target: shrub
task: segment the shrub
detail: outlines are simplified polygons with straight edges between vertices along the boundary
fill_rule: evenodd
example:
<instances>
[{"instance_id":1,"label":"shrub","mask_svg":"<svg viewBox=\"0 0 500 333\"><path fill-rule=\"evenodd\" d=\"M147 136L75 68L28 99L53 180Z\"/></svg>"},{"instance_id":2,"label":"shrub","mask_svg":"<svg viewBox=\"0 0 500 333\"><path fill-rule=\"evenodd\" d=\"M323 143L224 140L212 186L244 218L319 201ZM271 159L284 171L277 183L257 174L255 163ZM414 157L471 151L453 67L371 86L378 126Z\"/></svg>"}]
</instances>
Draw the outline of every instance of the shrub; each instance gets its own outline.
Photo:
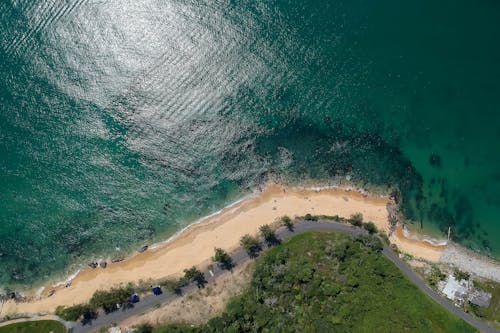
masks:
<instances>
[{"instance_id":1,"label":"shrub","mask_svg":"<svg viewBox=\"0 0 500 333\"><path fill-rule=\"evenodd\" d=\"M443 280L445 279L445 275L442 273L438 266L434 265L433 265L431 269L431 272L428 278L428 281L431 286L436 286L438 282Z\"/></svg>"},{"instance_id":2,"label":"shrub","mask_svg":"<svg viewBox=\"0 0 500 333\"><path fill-rule=\"evenodd\" d=\"M483 318L487 316L487 312L485 308L478 306L469 302L469 307L476 316L480 318Z\"/></svg>"},{"instance_id":3,"label":"shrub","mask_svg":"<svg viewBox=\"0 0 500 333\"><path fill-rule=\"evenodd\" d=\"M384 231L380 231L378 234L384 244L385 245L389 246L390 245L390 241L387 235Z\"/></svg>"},{"instance_id":4,"label":"shrub","mask_svg":"<svg viewBox=\"0 0 500 333\"><path fill-rule=\"evenodd\" d=\"M85 304L80 304L68 307L62 306L58 306L55 311L55 314L63 319L63 320L68 321L78 321L84 314L85 313L90 310L90 309L89 305Z\"/></svg>"},{"instance_id":5,"label":"shrub","mask_svg":"<svg viewBox=\"0 0 500 333\"><path fill-rule=\"evenodd\" d=\"M346 260L348 258L349 254L349 249L350 245L348 242L342 241L336 244L333 251L334 254L337 259L342 262Z\"/></svg>"},{"instance_id":6,"label":"shrub","mask_svg":"<svg viewBox=\"0 0 500 333\"><path fill-rule=\"evenodd\" d=\"M153 326L150 324L144 323L146 324L142 324L136 327L134 331L136 333L152 333L153 331Z\"/></svg>"},{"instance_id":7,"label":"shrub","mask_svg":"<svg viewBox=\"0 0 500 333\"><path fill-rule=\"evenodd\" d=\"M308 221L318 221L318 217L314 215L312 215L308 213L308 214L305 215L304 219Z\"/></svg>"},{"instance_id":8,"label":"shrub","mask_svg":"<svg viewBox=\"0 0 500 333\"><path fill-rule=\"evenodd\" d=\"M470 273L459 270L461 269L455 268L454 271L453 275L458 281L463 280L469 280L470 276Z\"/></svg>"},{"instance_id":9,"label":"shrub","mask_svg":"<svg viewBox=\"0 0 500 333\"><path fill-rule=\"evenodd\" d=\"M363 223L363 228L368 231L371 235L378 232L378 230L376 226L373 222L366 222L368 223Z\"/></svg>"},{"instance_id":10,"label":"shrub","mask_svg":"<svg viewBox=\"0 0 500 333\"><path fill-rule=\"evenodd\" d=\"M198 288L204 288L204 287L207 282L203 273L200 271L194 266L193 265L190 269L186 269L184 270L185 276L184 274L184 279L190 282L193 281L195 282Z\"/></svg>"},{"instance_id":11,"label":"shrub","mask_svg":"<svg viewBox=\"0 0 500 333\"><path fill-rule=\"evenodd\" d=\"M169 291L173 292L179 295L183 294L181 288L187 285L187 280L186 282L185 277L184 277L177 280L169 279L163 280L159 282L160 287L164 288Z\"/></svg>"},{"instance_id":12,"label":"shrub","mask_svg":"<svg viewBox=\"0 0 500 333\"><path fill-rule=\"evenodd\" d=\"M343 219L337 215L335 215L331 217L331 219L337 222L341 222Z\"/></svg>"},{"instance_id":13,"label":"shrub","mask_svg":"<svg viewBox=\"0 0 500 333\"><path fill-rule=\"evenodd\" d=\"M366 235L359 235L355 237L354 236L354 241L360 243L365 247L377 252L381 251L383 249L383 245L381 241L378 237Z\"/></svg>"},{"instance_id":14,"label":"shrub","mask_svg":"<svg viewBox=\"0 0 500 333\"><path fill-rule=\"evenodd\" d=\"M403 260L408 262L409 261L413 260L414 258L411 254L405 253L403 253Z\"/></svg>"},{"instance_id":15,"label":"shrub","mask_svg":"<svg viewBox=\"0 0 500 333\"><path fill-rule=\"evenodd\" d=\"M363 215L360 213L356 213L352 215L351 216L349 219L349 223L350 223L355 226L360 227L362 226L363 222Z\"/></svg>"}]
</instances>

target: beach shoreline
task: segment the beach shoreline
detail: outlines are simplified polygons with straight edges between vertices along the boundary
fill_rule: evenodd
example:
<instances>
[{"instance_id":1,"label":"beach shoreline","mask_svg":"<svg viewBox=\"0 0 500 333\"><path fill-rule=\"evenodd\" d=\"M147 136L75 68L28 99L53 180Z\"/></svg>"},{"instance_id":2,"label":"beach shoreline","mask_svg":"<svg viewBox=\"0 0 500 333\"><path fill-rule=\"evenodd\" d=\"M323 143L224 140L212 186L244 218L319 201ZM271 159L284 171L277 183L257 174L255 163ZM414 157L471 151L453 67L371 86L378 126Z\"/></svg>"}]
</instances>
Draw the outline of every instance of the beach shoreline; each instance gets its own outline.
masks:
<instances>
[{"instance_id":1,"label":"beach shoreline","mask_svg":"<svg viewBox=\"0 0 500 333\"><path fill-rule=\"evenodd\" d=\"M142 280L157 279L180 275L185 267L209 265L214 247L221 247L228 251L232 251L239 246L239 239L246 234L257 234L259 225L274 223L281 215L302 216L308 213L315 215L337 215L346 218L355 213L359 212L363 214L365 221L373 221L379 229L389 234L391 229L388 220L388 204L393 204L388 195L372 195L362 189L351 186L298 187L287 187L277 183L269 183L261 189L229 205L217 212L200 219L163 241L151 245L147 251L133 255L120 262L109 264L106 269L96 268L83 268L73 276L71 281L67 280L57 285L47 286L41 291L38 299L23 303L6 302L0 315L26 313L34 314L52 312L60 305L70 306L88 301L95 290L108 289L116 285ZM408 234L400 226L390 235L390 241L398 246L399 250L431 262L438 262L446 247L442 244L434 244L427 237L423 240ZM54 293L50 298L47 293Z\"/></svg>"}]
</instances>

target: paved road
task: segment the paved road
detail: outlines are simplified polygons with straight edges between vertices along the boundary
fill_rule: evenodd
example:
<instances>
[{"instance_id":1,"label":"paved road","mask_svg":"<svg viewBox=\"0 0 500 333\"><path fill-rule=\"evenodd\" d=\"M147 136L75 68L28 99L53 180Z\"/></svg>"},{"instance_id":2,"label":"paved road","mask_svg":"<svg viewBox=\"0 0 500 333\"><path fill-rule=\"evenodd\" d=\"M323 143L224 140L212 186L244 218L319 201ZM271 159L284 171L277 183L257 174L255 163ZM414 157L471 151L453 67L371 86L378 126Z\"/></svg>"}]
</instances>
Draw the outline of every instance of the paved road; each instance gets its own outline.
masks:
<instances>
[{"instance_id":1,"label":"paved road","mask_svg":"<svg viewBox=\"0 0 500 333\"><path fill-rule=\"evenodd\" d=\"M150 309L159 304L167 303L181 296L170 292L166 292L159 296L149 295L142 298L140 302L135 304L133 308L114 312L107 315L102 314L96 319L89 324L85 325L81 323L73 324L70 330L71 333L79 333L95 331L101 327L117 323L131 316L142 313ZM479 321L455 306L450 302L428 287L405 263L387 247L384 247L382 253L390 260L414 283L425 293L441 305L457 316L484 332L491 333L500 333L483 322ZM296 224L293 232L283 228L277 231L278 238L283 239L288 238L297 233L313 230L317 230L336 231L353 235L366 234L363 229L353 227L349 225L327 221L319 221L317 222L305 221ZM232 254L233 262L237 264L250 259L244 250L241 249ZM204 272L207 282L209 283L225 272L214 265L213 276L207 271ZM197 288L194 284L190 284L181 290L185 293L193 289Z\"/></svg>"}]
</instances>

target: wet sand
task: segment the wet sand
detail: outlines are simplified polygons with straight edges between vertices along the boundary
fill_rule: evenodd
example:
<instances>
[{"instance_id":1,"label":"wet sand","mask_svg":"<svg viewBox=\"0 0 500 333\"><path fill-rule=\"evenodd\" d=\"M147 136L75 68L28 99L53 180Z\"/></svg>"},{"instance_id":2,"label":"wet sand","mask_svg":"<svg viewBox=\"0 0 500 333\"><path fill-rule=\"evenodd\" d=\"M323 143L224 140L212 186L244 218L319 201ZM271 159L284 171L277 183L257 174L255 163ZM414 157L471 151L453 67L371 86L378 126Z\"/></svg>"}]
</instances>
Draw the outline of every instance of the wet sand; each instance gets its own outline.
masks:
<instances>
[{"instance_id":1,"label":"wet sand","mask_svg":"<svg viewBox=\"0 0 500 333\"><path fill-rule=\"evenodd\" d=\"M389 231L387 205L389 201L388 197L368 195L346 188L315 189L287 188L277 184L270 184L261 192L255 194L188 228L171 240L146 251L132 256L121 262L109 264L106 269L85 268L74 278L70 286L55 288L55 294L50 297L43 296L53 287L46 287L41 299L27 303L6 302L1 315L12 313L28 313L53 312L58 305L73 305L88 301L92 294L99 289L107 289L121 283L135 282L139 280L157 279L180 274L184 269L194 265L201 266L209 263L215 247L220 247L230 251L238 247L240 238L246 234L257 234L259 226L271 223L283 215L302 216L308 213L313 214L336 215L347 217L358 212L362 213L365 221L373 221L380 230ZM445 246L434 246L427 242L406 238L400 229L391 236L392 241L403 251L430 261L438 261Z\"/></svg>"},{"instance_id":2,"label":"wet sand","mask_svg":"<svg viewBox=\"0 0 500 333\"><path fill-rule=\"evenodd\" d=\"M437 245L423 239L418 239L418 235L410 235L408 238L408 232L404 233L402 225L398 225L395 231L389 239L391 243L397 245L398 249L415 257L424 259L433 262L438 262L441 256L447 245L441 243Z\"/></svg>"}]
</instances>

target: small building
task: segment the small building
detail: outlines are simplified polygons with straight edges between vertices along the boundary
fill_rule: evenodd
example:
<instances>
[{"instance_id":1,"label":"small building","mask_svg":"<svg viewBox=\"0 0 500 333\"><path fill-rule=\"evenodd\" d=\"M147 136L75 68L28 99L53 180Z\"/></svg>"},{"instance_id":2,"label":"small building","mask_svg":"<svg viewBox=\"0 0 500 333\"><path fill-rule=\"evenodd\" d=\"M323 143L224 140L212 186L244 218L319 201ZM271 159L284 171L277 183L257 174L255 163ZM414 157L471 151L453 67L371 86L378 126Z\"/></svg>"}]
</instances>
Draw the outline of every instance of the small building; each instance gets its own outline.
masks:
<instances>
[{"instance_id":1,"label":"small building","mask_svg":"<svg viewBox=\"0 0 500 333\"><path fill-rule=\"evenodd\" d=\"M469 298L469 302L475 305L482 307L489 307L492 296L491 294L479 289L475 289L470 295Z\"/></svg>"},{"instance_id":2,"label":"small building","mask_svg":"<svg viewBox=\"0 0 500 333\"><path fill-rule=\"evenodd\" d=\"M115 326L113 327L108 328L107 332L110 333L122 333L122 329L121 331L120 327Z\"/></svg>"},{"instance_id":3,"label":"small building","mask_svg":"<svg viewBox=\"0 0 500 333\"><path fill-rule=\"evenodd\" d=\"M445 285L442 291L448 299L458 302L463 302L466 296L467 292L469 288L467 281L463 280L459 281L455 279L451 274L447 280Z\"/></svg>"}]
</instances>

